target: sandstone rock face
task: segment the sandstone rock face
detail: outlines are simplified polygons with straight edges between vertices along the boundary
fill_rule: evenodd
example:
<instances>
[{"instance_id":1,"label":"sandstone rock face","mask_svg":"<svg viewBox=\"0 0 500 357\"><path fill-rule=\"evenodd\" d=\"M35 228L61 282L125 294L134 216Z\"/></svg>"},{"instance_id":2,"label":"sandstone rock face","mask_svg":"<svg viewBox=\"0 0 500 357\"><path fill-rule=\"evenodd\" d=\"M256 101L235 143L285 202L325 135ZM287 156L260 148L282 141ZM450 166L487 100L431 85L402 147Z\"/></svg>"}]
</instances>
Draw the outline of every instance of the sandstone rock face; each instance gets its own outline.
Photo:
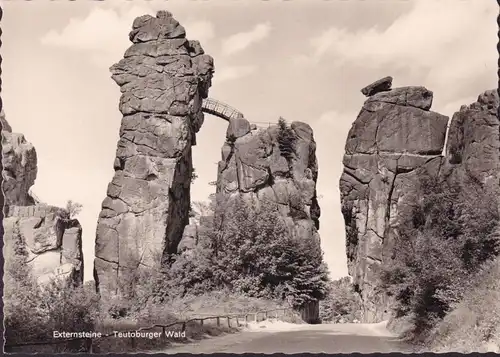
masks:
<instances>
[{"instance_id":1,"label":"sandstone rock face","mask_svg":"<svg viewBox=\"0 0 500 357\"><path fill-rule=\"evenodd\" d=\"M387 317L386 310L388 302L378 290L377 275L384 261L390 257L400 217L406 215L410 198L415 194L419 181L419 176L426 172L431 175L439 175L443 163L441 154L444 147L448 117L429 111L432 103L432 92L423 87L405 87L377 93L368 98L348 134L343 162L344 170L340 180L341 200L346 232L346 246L349 273L363 301L365 322L373 322L380 321Z\"/></svg>"},{"instance_id":2,"label":"sandstone rock face","mask_svg":"<svg viewBox=\"0 0 500 357\"><path fill-rule=\"evenodd\" d=\"M188 41L185 37L185 30L167 11L159 11L155 17L145 15L135 19L129 37L133 44L125 53L124 58L111 67L112 78L120 87L122 94L119 106L123 116L114 166L115 174L107 190L98 222L95 251L94 276L101 295L118 293L118 283L130 270L142 267L159 268L176 252L185 227L189 222L190 182L192 171L191 147L196 143L195 135L203 123L202 100L207 97L214 69L212 57L206 55L197 41Z\"/></svg>"},{"instance_id":3,"label":"sandstone rock face","mask_svg":"<svg viewBox=\"0 0 500 357\"><path fill-rule=\"evenodd\" d=\"M291 232L301 239L309 239L319 245L319 233L318 235L320 211L317 199L316 184L318 173L318 166L315 152L316 146L311 127L307 124L300 122L292 122L291 128L297 139L295 145L295 153L292 158L288 159L283 155L278 140L278 126L273 126L266 129L250 130L250 126L245 118L232 119L228 127L227 139L222 148L222 158L218 166L217 192L228 200L242 200L246 203L257 203L268 200L278 204L279 210ZM216 210L221 209L218 205Z\"/></svg>"},{"instance_id":4,"label":"sandstone rock face","mask_svg":"<svg viewBox=\"0 0 500 357\"><path fill-rule=\"evenodd\" d=\"M499 104L498 94L496 90L488 90L480 95L475 103L465 105L453 115L449 129L444 170L443 175L455 180L463 180L464 175L472 176L473 178L486 184L492 188L498 187L500 170L500 140L499 136L500 128L497 112Z\"/></svg>"},{"instance_id":5,"label":"sandstone rock face","mask_svg":"<svg viewBox=\"0 0 500 357\"><path fill-rule=\"evenodd\" d=\"M12 252L9 245L17 240L23 243L27 252L27 262L40 283L44 283L56 277L71 281L75 285L83 284L83 263L82 238L82 229L78 221L74 219L66 219L59 214L61 209L57 207L44 205L35 206L10 206L4 219L5 241L4 252ZM10 253L3 256L9 257ZM5 263L8 264L8 258Z\"/></svg>"},{"instance_id":6,"label":"sandstone rock face","mask_svg":"<svg viewBox=\"0 0 500 357\"><path fill-rule=\"evenodd\" d=\"M27 142L23 134L13 133L11 128L2 112L0 115L0 120L4 129L2 131L2 143L3 189L5 197L5 205L18 205L22 206L29 205L33 205L34 201L29 192L30 187L34 185L37 173L37 157L35 148L31 143Z\"/></svg>"},{"instance_id":7,"label":"sandstone rock face","mask_svg":"<svg viewBox=\"0 0 500 357\"><path fill-rule=\"evenodd\" d=\"M4 251L5 262L7 266L15 253L12 249L14 243L19 242L26 248L27 255L27 262L40 283L44 283L55 277L66 279L75 284L83 284L82 228L77 220L67 218L65 212L60 208L43 204L35 204L34 200L29 191L35 181L37 172L37 162L35 149L31 143L27 142L22 134L13 133L2 112L0 116L0 121L5 129L2 133L3 190L5 194L5 216L3 220L4 234Z\"/></svg>"}]
</instances>

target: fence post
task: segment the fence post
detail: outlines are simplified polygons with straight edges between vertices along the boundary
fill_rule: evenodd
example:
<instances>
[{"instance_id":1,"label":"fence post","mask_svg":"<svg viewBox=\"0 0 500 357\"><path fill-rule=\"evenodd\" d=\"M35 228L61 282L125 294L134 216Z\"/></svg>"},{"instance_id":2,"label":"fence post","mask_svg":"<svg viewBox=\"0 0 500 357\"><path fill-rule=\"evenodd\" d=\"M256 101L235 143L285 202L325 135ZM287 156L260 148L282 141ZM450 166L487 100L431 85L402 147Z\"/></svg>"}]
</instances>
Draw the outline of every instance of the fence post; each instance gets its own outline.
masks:
<instances>
[{"instance_id":1,"label":"fence post","mask_svg":"<svg viewBox=\"0 0 500 357\"><path fill-rule=\"evenodd\" d=\"M246 314L245 317L245 326L248 326L248 314Z\"/></svg>"},{"instance_id":2,"label":"fence post","mask_svg":"<svg viewBox=\"0 0 500 357\"><path fill-rule=\"evenodd\" d=\"M182 325L182 331L183 333L186 329L186 322L183 322Z\"/></svg>"},{"instance_id":3,"label":"fence post","mask_svg":"<svg viewBox=\"0 0 500 357\"><path fill-rule=\"evenodd\" d=\"M267 321L268 317L268 311L265 311L265 318Z\"/></svg>"},{"instance_id":4,"label":"fence post","mask_svg":"<svg viewBox=\"0 0 500 357\"><path fill-rule=\"evenodd\" d=\"M202 327L204 323L204 319L200 319L200 324Z\"/></svg>"},{"instance_id":5,"label":"fence post","mask_svg":"<svg viewBox=\"0 0 500 357\"><path fill-rule=\"evenodd\" d=\"M220 318L218 315L217 320L217 325L219 328L220 324Z\"/></svg>"},{"instance_id":6,"label":"fence post","mask_svg":"<svg viewBox=\"0 0 500 357\"><path fill-rule=\"evenodd\" d=\"M230 317L228 316L227 318L228 328L232 327L230 325Z\"/></svg>"},{"instance_id":7,"label":"fence post","mask_svg":"<svg viewBox=\"0 0 500 357\"><path fill-rule=\"evenodd\" d=\"M162 335L161 337L164 341L166 338L166 333L165 326L162 326Z\"/></svg>"},{"instance_id":8,"label":"fence post","mask_svg":"<svg viewBox=\"0 0 500 357\"><path fill-rule=\"evenodd\" d=\"M237 315L236 318L236 326L239 327L239 320Z\"/></svg>"}]
</instances>

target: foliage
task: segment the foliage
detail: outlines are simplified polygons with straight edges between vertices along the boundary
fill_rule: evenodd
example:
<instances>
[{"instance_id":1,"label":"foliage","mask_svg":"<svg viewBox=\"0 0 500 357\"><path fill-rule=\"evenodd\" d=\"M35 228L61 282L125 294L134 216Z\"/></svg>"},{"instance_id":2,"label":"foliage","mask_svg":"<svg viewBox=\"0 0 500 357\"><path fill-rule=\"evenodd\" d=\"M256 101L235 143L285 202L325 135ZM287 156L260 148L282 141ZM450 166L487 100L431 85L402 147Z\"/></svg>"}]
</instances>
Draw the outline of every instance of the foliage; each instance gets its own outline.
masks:
<instances>
[{"instance_id":1,"label":"foliage","mask_svg":"<svg viewBox=\"0 0 500 357\"><path fill-rule=\"evenodd\" d=\"M97 308L98 298L93 288L88 285L74 287L65 280L55 279L40 286L30 269L22 257L15 257L7 263L4 279L4 298L5 336L8 344L12 344L30 341L45 341L51 337L52 331L78 332L91 330L97 314Z\"/></svg>"},{"instance_id":2,"label":"foliage","mask_svg":"<svg viewBox=\"0 0 500 357\"><path fill-rule=\"evenodd\" d=\"M190 180L191 184L193 184L195 180L199 177L197 173L196 172L195 168L192 168L192 170Z\"/></svg>"},{"instance_id":3,"label":"foliage","mask_svg":"<svg viewBox=\"0 0 500 357\"><path fill-rule=\"evenodd\" d=\"M479 271L474 280L465 293L461 302L453 306L453 310L439 323L433 328L426 341L432 351L441 352L459 352L463 353L480 352L500 352L500 260L496 259L484 264Z\"/></svg>"},{"instance_id":4,"label":"foliage","mask_svg":"<svg viewBox=\"0 0 500 357\"><path fill-rule=\"evenodd\" d=\"M297 137L295 133L291 127L290 128L284 118L280 117L278 123L278 134L277 139L279 148L282 155L289 161L293 158L296 153L296 145Z\"/></svg>"},{"instance_id":5,"label":"foliage","mask_svg":"<svg viewBox=\"0 0 500 357\"><path fill-rule=\"evenodd\" d=\"M386 266L381 276L386 292L395 299L395 317L411 316L413 324L412 336L417 340L424 338L430 329L450 311L451 307L461 299L482 264L499 254L499 240L495 233L498 225L498 211L494 197L476 182L450 183L429 177L423 177L421 184L421 193L414 203L413 211L408 220L400 225L399 236L395 243L393 258Z\"/></svg>"},{"instance_id":6,"label":"foliage","mask_svg":"<svg viewBox=\"0 0 500 357\"><path fill-rule=\"evenodd\" d=\"M308 301L322 299L326 294L328 275L319 241L309 241L293 235L278 212L275 203L261 202L259 207L247 204L239 197L231 202L223 201L221 196L212 196L208 208L214 207L217 200L219 209L210 227L199 227L198 243L195 247L175 256L170 266L161 273L149 274L148 278L136 276L141 269L132 269L130 275L122 280L129 283L137 282L144 297L139 304L144 305L148 299L157 303L177 297L202 294L206 292L227 289L235 293L257 298L275 299L281 301L289 299L296 308Z\"/></svg>"},{"instance_id":7,"label":"foliage","mask_svg":"<svg viewBox=\"0 0 500 357\"><path fill-rule=\"evenodd\" d=\"M256 207L240 199L236 199L226 204L224 215L215 218L220 221L215 226L220 227L218 232L214 232L212 239L212 248L215 254L214 265L214 277L216 286L225 286L234 291L244 293L250 296L283 299L290 297L294 306L299 306L308 300L318 300L325 297L328 274L322 258L322 252L318 241L306 241L300 237L295 237L289 230L279 213L277 206L273 203L265 201L260 203L260 207Z\"/></svg>"},{"instance_id":8,"label":"foliage","mask_svg":"<svg viewBox=\"0 0 500 357\"><path fill-rule=\"evenodd\" d=\"M73 219L79 214L80 214L83 207L82 204L75 202L71 200L68 200L65 207L61 213L62 213L63 218L68 219Z\"/></svg>"},{"instance_id":9,"label":"foliage","mask_svg":"<svg viewBox=\"0 0 500 357\"><path fill-rule=\"evenodd\" d=\"M361 303L359 295L355 291L350 277L343 277L343 278L333 281L328 284L328 293L325 299L320 302L320 318L324 321L337 323L342 322L350 323L361 320Z\"/></svg>"}]
</instances>

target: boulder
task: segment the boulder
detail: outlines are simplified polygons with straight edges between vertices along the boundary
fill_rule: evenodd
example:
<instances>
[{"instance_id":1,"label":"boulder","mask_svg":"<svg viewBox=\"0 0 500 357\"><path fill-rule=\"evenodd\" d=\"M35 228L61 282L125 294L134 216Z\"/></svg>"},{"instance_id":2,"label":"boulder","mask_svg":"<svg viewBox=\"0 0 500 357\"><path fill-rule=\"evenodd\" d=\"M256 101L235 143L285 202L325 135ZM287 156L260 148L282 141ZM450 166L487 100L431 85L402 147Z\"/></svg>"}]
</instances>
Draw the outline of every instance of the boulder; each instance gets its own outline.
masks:
<instances>
[{"instance_id":1,"label":"boulder","mask_svg":"<svg viewBox=\"0 0 500 357\"><path fill-rule=\"evenodd\" d=\"M362 94L368 97L372 96L380 92L387 91L391 90L393 78L391 76L387 76L372 83L365 87L361 89Z\"/></svg>"}]
</instances>

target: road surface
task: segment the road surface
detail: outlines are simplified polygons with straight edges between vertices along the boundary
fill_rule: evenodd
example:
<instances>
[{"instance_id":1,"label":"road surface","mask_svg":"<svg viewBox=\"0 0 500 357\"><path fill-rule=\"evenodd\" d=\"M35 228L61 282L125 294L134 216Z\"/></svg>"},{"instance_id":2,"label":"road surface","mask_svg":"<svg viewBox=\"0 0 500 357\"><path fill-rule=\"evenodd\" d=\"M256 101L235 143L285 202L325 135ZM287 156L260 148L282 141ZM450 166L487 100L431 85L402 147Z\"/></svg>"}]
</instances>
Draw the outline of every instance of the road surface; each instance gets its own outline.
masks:
<instances>
[{"instance_id":1,"label":"road surface","mask_svg":"<svg viewBox=\"0 0 500 357\"><path fill-rule=\"evenodd\" d=\"M385 328L385 323L373 324L343 324L297 325L278 322L267 322L257 325L253 325L239 333L206 339L192 344L173 347L160 352L169 354L174 353L303 353L348 353L359 352L363 353L386 352L414 352L413 348L399 340Z\"/></svg>"}]
</instances>

